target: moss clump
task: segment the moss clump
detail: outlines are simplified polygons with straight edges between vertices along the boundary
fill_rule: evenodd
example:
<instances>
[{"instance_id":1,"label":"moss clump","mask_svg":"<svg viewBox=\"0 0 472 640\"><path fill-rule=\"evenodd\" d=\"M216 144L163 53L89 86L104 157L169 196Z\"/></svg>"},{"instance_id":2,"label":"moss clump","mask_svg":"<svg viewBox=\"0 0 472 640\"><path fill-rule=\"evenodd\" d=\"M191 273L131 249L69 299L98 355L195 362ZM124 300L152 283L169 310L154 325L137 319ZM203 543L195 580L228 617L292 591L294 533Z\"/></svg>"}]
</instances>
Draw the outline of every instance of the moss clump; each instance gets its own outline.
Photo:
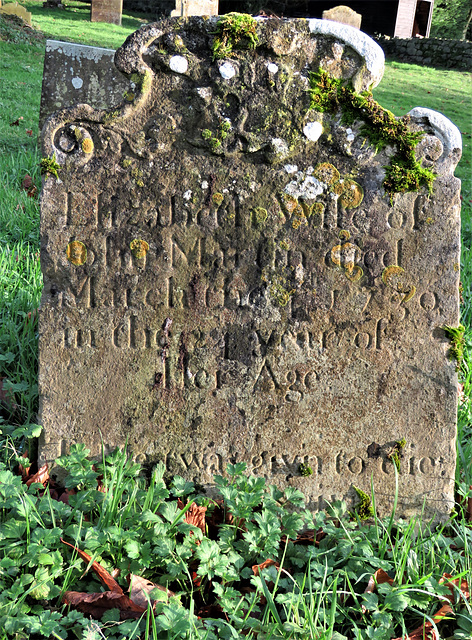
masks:
<instances>
[{"instance_id":1,"label":"moss clump","mask_svg":"<svg viewBox=\"0 0 472 640\"><path fill-rule=\"evenodd\" d=\"M308 465L303 463L301 464L300 464L298 469L300 473L303 477L308 477L312 475L313 475L313 471L311 467Z\"/></svg>"},{"instance_id":2,"label":"moss clump","mask_svg":"<svg viewBox=\"0 0 472 640\"><path fill-rule=\"evenodd\" d=\"M465 328L461 323L458 327L446 326L443 327L446 337L450 340L449 357L457 361L457 369L459 369L463 360L464 354L464 345L465 341L464 336L465 332Z\"/></svg>"},{"instance_id":3,"label":"moss clump","mask_svg":"<svg viewBox=\"0 0 472 640\"><path fill-rule=\"evenodd\" d=\"M396 441L391 451L387 454L387 458L393 463L398 471L402 470L401 469L401 459L403 455L402 451L406 445L406 440L407 439L403 438L397 441Z\"/></svg>"},{"instance_id":4,"label":"moss clump","mask_svg":"<svg viewBox=\"0 0 472 640\"><path fill-rule=\"evenodd\" d=\"M366 520L374 516L374 510L372 504L371 497L366 493L354 485L353 487L359 497L360 501L355 508L355 512L360 520Z\"/></svg>"},{"instance_id":5,"label":"moss clump","mask_svg":"<svg viewBox=\"0 0 472 640\"><path fill-rule=\"evenodd\" d=\"M233 51L233 48L240 49L255 49L258 43L258 37L256 31L257 21L248 14L232 12L225 15L220 18L217 23L212 46L212 54L213 60L229 57Z\"/></svg>"},{"instance_id":6,"label":"moss clump","mask_svg":"<svg viewBox=\"0 0 472 640\"><path fill-rule=\"evenodd\" d=\"M61 166L57 162L55 152L52 157L42 158L40 162L40 171L41 175L53 175L58 179L58 172Z\"/></svg>"},{"instance_id":7,"label":"moss clump","mask_svg":"<svg viewBox=\"0 0 472 640\"><path fill-rule=\"evenodd\" d=\"M363 121L362 133L367 137L372 145L378 150L388 145L396 145L397 153L391 158L390 163L386 168L386 175L383 185L392 199L394 192L417 191L424 186L431 192L435 174L422 166L415 156L416 145L423 136L423 132L412 132L409 128L409 118L406 116L397 120L393 114L374 100L371 92L356 93L352 87L343 85L341 80L330 77L326 72L320 69L318 73L310 72L310 88L311 102L310 107L320 112L333 113L342 109L342 119L345 124L351 124L356 120Z\"/></svg>"}]
</instances>

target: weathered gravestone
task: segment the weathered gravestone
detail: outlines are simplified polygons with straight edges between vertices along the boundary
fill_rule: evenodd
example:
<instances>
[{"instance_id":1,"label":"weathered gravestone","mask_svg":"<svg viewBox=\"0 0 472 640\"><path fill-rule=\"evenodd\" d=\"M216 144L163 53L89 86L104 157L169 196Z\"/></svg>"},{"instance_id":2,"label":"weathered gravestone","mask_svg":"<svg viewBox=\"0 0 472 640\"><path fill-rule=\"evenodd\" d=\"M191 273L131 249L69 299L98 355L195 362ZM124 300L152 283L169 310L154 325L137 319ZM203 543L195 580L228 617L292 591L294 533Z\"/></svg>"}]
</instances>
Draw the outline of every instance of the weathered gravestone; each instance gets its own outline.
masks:
<instances>
[{"instance_id":1,"label":"weathered gravestone","mask_svg":"<svg viewBox=\"0 0 472 640\"><path fill-rule=\"evenodd\" d=\"M46 40L46 47L39 122L40 130L46 118L57 110L75 103L85 103L96 108L106 108L117 104L122 100L123 96L133 92L135 88L134 84L113 65L114 50L52 40Z\"/></svg>"},{"instance_id":2,"label":"weathered gravestone","mask_svg":"<svg viewBox=\"0 0 472 640\"><path fill-rule=\"evenodd\" d=\"M119 25L122 23L122 14L123 0L91 0L91 16L90 18L91 22L104 22Z\"/></svg>"},{"instance_id":3,"label":"weathered gravestone","mask_svg":"<svg viewBox=\"0 0 472 640\"><path fill-rule=\"evenodd\" d=\"M356 12L347 6L341 5L328 10L323 11L322 16L323 19L337 22L354 27L354 28L359 29L361 27L362 15Z\"/></svg>"},{"instance_id":4,"label":"weathered gravestone","mask_svg":"<svg viewBox=\"0 0 472 640\"><path fill-rule=\"evenodd\" d=\"M171 13L171 17L183 17L209 15L207 16L218 15L218 0L176 0L176 8Z\"/></svg>"},{"instance_id":5,"label":"weathered gravestone","mask_svg":"<svg viewBox=\"0 0 472 640\"><path fill-rule=\"evenodd\" d=\"M43 128L43 154L52 171L43 183L41 236L44 289L40 315L41 458L52 461L74 442L83 442L98 456L103 441L108 448L126 443L139 461L164 460L169 470L206 484L230 462L245 461L249 473L264 475L269 482L302 488L314 509L340 497L355 498L354 485L368 491L373 476L379 510L389 510L395 486L394 457L401 461L399 508L403 516L421 511L445 515L453 504L457 378L443 326L458 324L460 182L452 175L461 153L459 131L443 115L423 109L412 111L410 128L358 93L381 81L384 54L364 33L326 20L247 20L245 36L239 41L223 28L228 19L165 20L142 28L125 41L114 62L137 86L132 100L106 111L80 105L53 114ZM410 132L425 132L415 151L424 169L415 161Z\"/></svg>"}]
</instances>

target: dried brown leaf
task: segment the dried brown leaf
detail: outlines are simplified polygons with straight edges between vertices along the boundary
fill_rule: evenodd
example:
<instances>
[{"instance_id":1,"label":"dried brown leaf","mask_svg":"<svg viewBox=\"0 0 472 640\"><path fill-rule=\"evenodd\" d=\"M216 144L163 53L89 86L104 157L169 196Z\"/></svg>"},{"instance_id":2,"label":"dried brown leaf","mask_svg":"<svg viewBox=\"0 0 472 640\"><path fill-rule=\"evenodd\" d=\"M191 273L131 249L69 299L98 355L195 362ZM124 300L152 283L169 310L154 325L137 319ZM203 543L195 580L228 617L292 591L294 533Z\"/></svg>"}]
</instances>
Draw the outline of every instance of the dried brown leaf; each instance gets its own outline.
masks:
<instances>
[{"instance_id":1,"label":"dried brown leaf","mask_svg":"<svg viewBox=\"0 0 472 640\"><path fill-rule=\"evenodd\" d=\"M122 594L124 593L122 589L107 570L102 567L97 561L93 561L90 568L94 571L104 586L106 586L112 593ZM91 562L91 556L77 547L67 542L61 538L60 540L66 545L75 550L81 559L89 563Z\"/></svg>"},{"instance_id":2,"label":"dried brown leaf","mask_svg":"<svg viewBox=\"0 0 472 640\"><path fill-rule=\"evenodd\" d=\"M462 579L459 584L459 578L453 579L452 574L444 573L439 582L447 586L451 592L451 596L448 597L451 603L454 603L455 597L455 591L454 587L459 588L463 595L466 600L470 599L470 588L466 579Z\"/></svg>"},{"instance_id":3,"label":"dried brown leaf","mask_svg":"<svg viewBox=\"0 0 472 640\"><path fill-rule=\"evenodd\" d=\"M268 559L262 563L258 565L253 565L252 568L253 571L255 576L259 576L261 571L266 568L270 566L275 566L278 570L280 566L276 561L275 561L271 559Z\"/></svg>"},{"instance_id":4,"label":"dried brown leaf","mask_svg":"<svg viewBox=\"0 0 472 640\"><path fill-rule=\"evenodd\" d=\"M207 508L206 506L199 506L193 502L185 514L184 521L185 522L194 526L198 527L202 532L205 536L206 530L206 524L205 520ZM179 509L183 509L185 506L180 498L177 500Z\"/></svg>"},{"instance_id":5,"label":"dried brown leaf","mask_svg":"<svg viewBox=\"0 0 472 640\"><path fill-rule=\"evenodd\" d=\"M378 569L369 579L369 581L364 593L374 593L375 589L378 584L388 583L392 586L394 582L383 569ZM364 615L367 611L367 608L363 604L361 608Z\"/></svg>"},{"instance_id":6,"label":"dried brown leaf","mask_svg":"<svg viewBox=\"0 0 472 640\"><path fill-rule=\"evenodd\" d=\"M45 487L49 480L49 476L48 465L46 462L36 473L32 475L27 477L24 481L28 487L34 483L40 483Z\"/></svg>"},{"instance_id":7,"label":"dried brown leaf","mask_svg":"<svg viewBox=\"0 0 472 640\"><path fill-rule=\"evenodd\" d=\"M128 596L116 592L86 593L71 591L64 592L62 599L63 603L71 606L85 614L93 617L97 619L101 619L105 611L115 608L120 609L120 619L122 620L139 618L147 609L135 604Z\"/></svg>"},{"instance_id":8,"label":"dried brown leaf","mask_svg":"<svg viewBox=\"0 0 472 640\"><path fill-rule=\"evenodd\" d=\"M430 621L425 621L423 625L414 630L406 637L397 638L394 640L440 640L440 638ZM448 604L444 604L432 617L435 624L439 623L443 618L452 613L452 607Z\"/></svg>"},{"instance_id":9,"label":"dried brown leaf","mask_svg":"<svg viewBox=\"0 0 472 640\"><path fill-rule=\"evenodd\" d=\"M175 597L176 594L170 590L160 585L154 583L140 576L131 574L127 578L129 586L129 597L134 603L142 607L147 608L149 597L148 597L152 591L156 589L165 592L168 598ZM153 602L153 607L156 605Z\"/></svg>"}]
</instances>

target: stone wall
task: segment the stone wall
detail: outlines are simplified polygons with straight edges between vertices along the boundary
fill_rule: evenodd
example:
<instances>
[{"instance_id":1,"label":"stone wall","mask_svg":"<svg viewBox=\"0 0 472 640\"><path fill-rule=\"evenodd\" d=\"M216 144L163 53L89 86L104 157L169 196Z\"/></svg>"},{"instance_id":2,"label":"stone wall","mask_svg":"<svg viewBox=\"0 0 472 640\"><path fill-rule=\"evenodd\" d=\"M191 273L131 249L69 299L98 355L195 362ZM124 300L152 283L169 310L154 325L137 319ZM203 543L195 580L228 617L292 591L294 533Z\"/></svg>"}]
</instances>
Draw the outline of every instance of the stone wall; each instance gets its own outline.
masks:
<instances>
[{"instance_id":1,"label":"stone wall","mask_svg":"<svg viewBox=\"0 0 472 640\"><path fill-rule=\"evenodd\" d=\"M382 47L387 58L428 66L468 70L472 69L472 42L468 41L449 40L434 38L390 38L386 36L376 37L378 44Z\"/></svg>"}]
</instances>

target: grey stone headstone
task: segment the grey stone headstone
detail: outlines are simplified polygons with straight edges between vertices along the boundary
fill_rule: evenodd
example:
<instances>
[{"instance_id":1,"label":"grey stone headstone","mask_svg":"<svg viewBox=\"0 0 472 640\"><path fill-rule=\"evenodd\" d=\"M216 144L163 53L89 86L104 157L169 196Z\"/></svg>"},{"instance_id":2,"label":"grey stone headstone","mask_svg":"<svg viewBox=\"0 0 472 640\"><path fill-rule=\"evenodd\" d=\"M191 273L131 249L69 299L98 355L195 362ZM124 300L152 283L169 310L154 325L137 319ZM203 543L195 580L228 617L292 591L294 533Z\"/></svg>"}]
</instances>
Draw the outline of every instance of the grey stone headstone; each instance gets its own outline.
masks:
<instances>
[{"instance_id":1,"label":"grey stone headstone","mask_svg":"<svg viewBox=\"0 0 472 640\"><path fill-rule=\"evenodd\" d=\"M129 79L113 65L114 50L52 40L47 40L44 65L39 124L41 129L47 117L57 110L79 103L88 104L93 107L102 109L111 107L121 102L125 93L131 89Z\"/></svg>"},{"instance_id":2,"label":"grey stone headstone","mask_svg":"<svg viewBox=\"0 0 472 640\"><path fill-rule=\"evenodd\" d=\"M323 19L337 22L351 26L357 29L360 29L362 20L362 15L356 12L347 6L341 5L328 10L323 11L322 16Z\"/></svg>"},{"instance_id":3,"label":"grey stone headstone","mask_svg":"<svg viewBox=\"0 0 472 640\"><path fill-rule=\"evenodd\" d=\"M246 461L248 472L265 476L268 482L301 488L313 509L337 498L356 499L355 486L369 493L372 476L380 513L390 510L395 489L394 450L402 439L398 516L425 512L445 517L453 504L454 485L457 376L443 327L458 324L460 182L452 175L461 153L458 130L443 115L422 109L411 112L411 128L425 132L416 154L436 175L433 190L387 194L383 185L386 168L398 151L393 144L378 152L365 136L362 121L344 124L340 114L310 110L309 73L323 67L331 76L351 82L360 93L381 81L384 56L377 45L359 30L324 20L257 20L258 49L240 49L235 57L214 61L211 50L217 19L190 18L153 23L133 34L116 54L115 65L135 83L134 95L109 110L80 105L52 114L42 131L43 156L56 157L59 178L45 177L42 193L41 252L44 286L40 315L41 458L52 462L74 442L84 442L97 457L103 441L108 449L126 442L139 462L164 460L171 474L179 473L210 487L214 473L224 473L227 462Z\"/></svg>"},{"instance_id":4,"label":"grey stone headstone","mask_svg":"<svg viewBox=\"0 0 472 640\"><path fill-rule=\"evenodd\" d=\"M104 22L118 25L120 26L122 22L122 14L123 0L91 0L91 22Z\"/></svg>"},{"instance_id":5,"label":"grey stone headstone","mask_svg":"<svg viewBox=\"0 0 472 640\"><path fill-rule=\"evenodd\" d=\"M184 17L210 15L218 15L218 8L219 0L176 0L176 8L171 13L171 17Z\"/></svg>"}]
</instances>

